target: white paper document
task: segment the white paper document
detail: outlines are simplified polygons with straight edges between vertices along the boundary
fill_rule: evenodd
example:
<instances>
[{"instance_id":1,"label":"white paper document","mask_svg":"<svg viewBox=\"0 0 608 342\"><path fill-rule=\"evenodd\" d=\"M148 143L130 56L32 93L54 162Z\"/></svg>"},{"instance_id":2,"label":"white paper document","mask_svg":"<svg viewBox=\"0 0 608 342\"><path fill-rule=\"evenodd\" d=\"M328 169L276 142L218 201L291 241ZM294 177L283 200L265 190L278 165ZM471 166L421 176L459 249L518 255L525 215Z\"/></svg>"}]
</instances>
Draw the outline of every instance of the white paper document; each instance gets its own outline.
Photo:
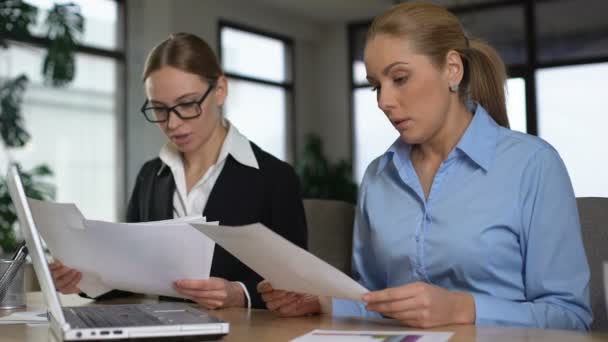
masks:
<instances>
[{"instance_id":1,"label":"white paper document","mask_svg":"<svg viewBox=\"0 0 608 342\"><path fill-rule=\"evenodd\" d=\"M47 312L46 310L40 310L36 311L24 311L11 313L11 314L6 316L0 317L0 325L9 324L44 324L48 323Z\"/></svg>"},{"instance_id":2,"label":"white paper document","mask_svg":"<svg viewBox=\"0 0 608 342\"><path fill-rule=\"evenodd\" d=\"M369 291L339 270L305 250L297 246L259 223L245 226L234 227L228 226L215 226L203 224L191 223L191 225L209 237L271 283L274 288L323 296L329 296L360 301L363 294Z\"/></svg>"},{"instance_id":3,"label":"white paper document","mask_svg":"<svg viewBox=\"0 0 608 342\"><path fill-rule=\"evenodd\" d=\"M67 266L83 272L83 278L78 286L84 292L93 298L113 289L149 294L177 297L184 297L173 290L173 281L180 279L205 279L209 277L215 243L188 224L194 222L205 222L203 217L192 217L153 222L135 223L115 223L100 221L86 220L75 205L40 201L29 199L35 222L52 255Z\"/></svg>"},{"instance_id":4,"label":"white paper document","mask_svg":"<svg viewBox=\"0 0 608 342\"><path fill-rule=\"evenodd\" d=\"M454 334L450 332L437 332L415 331L359 331L337 330L318 330L318 329L292 340L292 342L442 342L447 341Z\"/></svg>"}]
</instances>

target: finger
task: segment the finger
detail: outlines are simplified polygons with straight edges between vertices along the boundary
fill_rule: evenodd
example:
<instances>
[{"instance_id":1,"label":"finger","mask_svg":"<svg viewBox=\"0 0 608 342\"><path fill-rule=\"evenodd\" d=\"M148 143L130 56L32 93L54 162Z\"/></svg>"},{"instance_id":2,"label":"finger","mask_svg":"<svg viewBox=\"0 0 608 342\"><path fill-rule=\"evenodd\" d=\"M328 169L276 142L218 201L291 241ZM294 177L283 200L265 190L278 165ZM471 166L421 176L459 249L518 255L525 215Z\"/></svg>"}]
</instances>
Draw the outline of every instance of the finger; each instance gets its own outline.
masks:
<instances>
[{"instance_id":1,"label":"finger","mask_svg":"<svg viewBox=\"0 0 608 342\"><path fill-rule=\"evenodd\" d=\"M297 302L300 297L298 296L292 295L290 296L285 296L285 297L267 302L266 303L267 308L271 311L279 311L284 307L294 303Z\"/></svg>"},{"instance_id":2,"label":"finger","mask_svg":"<svg viewBox=\"0 0 608 342\"><path fill-rule=\"evenodd\" d=\"M276 300L286 297L289 294L285 291L281 290L274 290L274 291L262 294L262 297L265 302Z\"/></svg>"},{"instance_id":3,"label":"finger","mask_svg":"<svg viewBox=\"0 0 608 342\"><path fill-rule=\"evenodd\" d=\"M182 294L191 298L195 298L197 300L218 300L223 301L227 299L228 295L226 291L218 290L207 291L193 290L187 290L179 288L178 287L177 291Z\"/></svg>"},{"instance_id":4,"label":"finger","mask_svg":"<svg viewBox=\"0 0 608 342\"><path fill-rule=\"evenodd\" d=\"M273 288L270 282L266 280L264 280L257 284L257 291L260 293L264 293L273 291Z\"/></svg>"},{"instance_id":5,"label":"finger","mask_svg":"<svg viewBox=\"0 0 608 342\"><path fill-rule=\"evenodd\" d=\"M79 275L77 280L76 280L74 285L68 285L68 287L62 289L58 289L61 293L66 294L77 294L81 292L78 286L78 284L83 276Z\"/></svg>"},{"instance_id":6,"label":"finger","mask_svg":"<svg viewBox=\"0 0 608 342\"><path fill-rule=\"evenodd\" d=\"M73 271L74 270L67 267L63 266L52 271L52 278L56 280L61 278L67 275Z\"/></svg>"},{"instance_id":7,"label":"finger","mask_svg":"<svg viewBox=\"0 0 608 342\"><path fill-rule=\"evenodd\" d=\"M296 298L296 300L282 306L278 311L282 315L286 316L303 315L306 311L308 305L310 304L309 301L314 299L314 297L310 296L301 295Z\"/></svg>"},{"instance_id":8,"label":"finger","mask_svg":"<svg viewBox=\"0 0 608 342\"><path fill-rule=\"evenodd\" d=\"M420 308L421 304L421 299L418 297L412 297L407 299L401 300L382 302L375 302L367 305L368 310L377 312L383 314L389 314L403 311L414 310Z\"/></svg>"},{"instance_id":9,"label":"finger","mask_svg":"<svg viewBox=\"0 0 608 342\"><path fill-rule=\"evenodd\" d=\"M58 276L54 277L54 280L57 287L58 285L59 284L63 284L67 283L69 279L73 278L75 275L81 273L75 270L69 269L68 270L67 272L63 272L62 271L61 276Z\"/></svg>"},{"instance_id":10,"label":"finger","mask_svg":"<svg viewBox=\"0 0 608 342\"><path fill-rule=\"evenodd\" d=\"M409 284L397 287L384 289L384 290L368 292L363 297L363 301L370 303L382 302L398 300L406 299L415 296L421 289L423 285L421 285L418 283Z\"/></svg>"},{"instance_id":11,"label":"finger","mask_svg":"<svg viewBox=\"0 0 608 342\"><path fill-rule=\"evenodd\" d=\"M56 280L56 287L60 289L64 289L71 288L75 287L78 284L80 276L80 272L74 271L73 271L63 277Z\"/></svg>"},{"instance_id":12,"label":"finger","mask_svg":"<svg viewBox=\"0 0 608 342\"><path fill-rule=\"evenodd\" d=\"M407 322L408 325L416 325L420 324L421 320L426 319L425 315L424 310L407 310L409 311L405 311L394 313L387 316L389 316L393 318L403 322Z\"/></svg>"},{"instance_id":13,"label":"finger","mask_svg":"<svg viewBox=\"0 0 608 342\"><path fill-rule=\"evenodd\" d=\"M49 269L52 271L57 269L63 267L63 265L60 261L56 259L56 260L50 263L49 265Z\"/></svg>"},{"instance_id":14,"label":"finger","mask_svg":"<svg viewBox=\"0 0 608 342\"><path fill-rule=\"evenodd\" d=\"M211 300L199 300L201 301L196 301L200 306L204 308L213 310L214 309L220 308L222 307L224 302L223 301Z\"/></svg>"},{"instance_id":15,"label":"finger","mask_svg":"<svg viewBox=\"0 0 608 342\"><path fill-rule=\"evenodd\" d=\"M216 279L209 278L211 279L181 279L176 281L175 284L178 287L185 290L216 290L221 289L225 287L225 283L222 281L218 281L216 277Z\"/></svg>"}]
</instances>

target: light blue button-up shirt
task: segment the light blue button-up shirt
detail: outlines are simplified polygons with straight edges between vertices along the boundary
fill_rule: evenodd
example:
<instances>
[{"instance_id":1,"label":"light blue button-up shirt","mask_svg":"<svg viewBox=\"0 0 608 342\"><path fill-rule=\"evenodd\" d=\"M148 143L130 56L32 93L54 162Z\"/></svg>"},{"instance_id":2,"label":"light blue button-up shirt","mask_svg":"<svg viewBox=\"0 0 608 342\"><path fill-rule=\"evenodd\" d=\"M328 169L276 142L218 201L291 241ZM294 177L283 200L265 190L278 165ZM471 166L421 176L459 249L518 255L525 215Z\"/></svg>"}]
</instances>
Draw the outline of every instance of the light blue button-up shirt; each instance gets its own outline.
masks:
<instances>
[{"instance_id":1,"label":"light blue button-up shirt","mask_svg":"<svg viewBox=\"0 0 608 342\"><path fill-rule=\"evenodd\" d=\"M481 106L473 104L474 116L464 135L437 171L427 201L410 158L410 146L398 139L385 154L370 163L363 178L356 213L353 246L353 271L355 279L372 291L420 281L451 290L468 292L474 296L477 325L512 325L547 328L588 330L592 319L588 293L589 269L581 238L580 226L574 193L565 167L557 152L544 140L499 127ZM362 303L333 298L332 307L333 315L364 316L380 316L367 310Z\"/></svg>"}]
</instances>

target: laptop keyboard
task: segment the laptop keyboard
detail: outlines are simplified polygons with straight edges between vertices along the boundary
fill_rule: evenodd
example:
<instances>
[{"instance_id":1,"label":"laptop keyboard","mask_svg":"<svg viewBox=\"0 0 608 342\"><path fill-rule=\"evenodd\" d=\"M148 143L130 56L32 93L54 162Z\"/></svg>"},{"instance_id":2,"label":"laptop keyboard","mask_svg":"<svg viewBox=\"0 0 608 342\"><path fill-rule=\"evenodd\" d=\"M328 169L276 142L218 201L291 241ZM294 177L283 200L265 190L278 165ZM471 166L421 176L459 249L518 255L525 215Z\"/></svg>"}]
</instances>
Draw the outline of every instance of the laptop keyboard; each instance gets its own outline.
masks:
<instances>
[{"instance_id":1,"label":"laptop keyboard","mask_svg":"<svg viewBox=\"0 0 608 342\"><path fill-rule=\"evenodd\" d=\"M66 320L72 324L75 322L81 322L85 325L81 328L90 327L115 327L163 325L163 322L157 318L141 310L137 307L131 306L96 306L90 307L66 308L63 309Z\"/></svg>"}]
</instances>

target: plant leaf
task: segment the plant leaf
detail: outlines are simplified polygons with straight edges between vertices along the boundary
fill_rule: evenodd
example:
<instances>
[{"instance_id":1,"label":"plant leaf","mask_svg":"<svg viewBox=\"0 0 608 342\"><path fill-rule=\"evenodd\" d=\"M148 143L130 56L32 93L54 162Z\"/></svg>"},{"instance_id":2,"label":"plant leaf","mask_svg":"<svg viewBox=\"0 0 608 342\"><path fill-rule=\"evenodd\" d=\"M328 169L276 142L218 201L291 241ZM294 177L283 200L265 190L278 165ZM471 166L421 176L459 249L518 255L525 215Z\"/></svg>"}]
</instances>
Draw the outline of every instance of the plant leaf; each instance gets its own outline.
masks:
<instances>
[{"instance_id":1,"label":"plant leaf","mask_svg":"<svg viewBox=\"0 0 608 342\"><path fill-rule=\"evenodd\" d=\"M42 73L45 77L45 82L54 86L64 86L73 80L76 70L75 59L74 54L76 50L76 40L79 39L84 31L84 18L80 11L80 7L72 2L65 4L55 4L52 10L50 10L46 19L45 24L47 31L47 37L51 42L44 60Z\"/></svg>"},{"instance_id":2,"label":"plant leaf","mask_svg":"<svg viewBox=\"0 0 608 342\"><path fill-rule=\"evenodd\" d=\"M20 147L26 144L30 139L30 135L26 130L21 110L21 106L23 101L23 97L28 81L26 75L20 75L15 79L7 81L0 89L0 135L7 147Z\"/></svg>"}]
</instances>

